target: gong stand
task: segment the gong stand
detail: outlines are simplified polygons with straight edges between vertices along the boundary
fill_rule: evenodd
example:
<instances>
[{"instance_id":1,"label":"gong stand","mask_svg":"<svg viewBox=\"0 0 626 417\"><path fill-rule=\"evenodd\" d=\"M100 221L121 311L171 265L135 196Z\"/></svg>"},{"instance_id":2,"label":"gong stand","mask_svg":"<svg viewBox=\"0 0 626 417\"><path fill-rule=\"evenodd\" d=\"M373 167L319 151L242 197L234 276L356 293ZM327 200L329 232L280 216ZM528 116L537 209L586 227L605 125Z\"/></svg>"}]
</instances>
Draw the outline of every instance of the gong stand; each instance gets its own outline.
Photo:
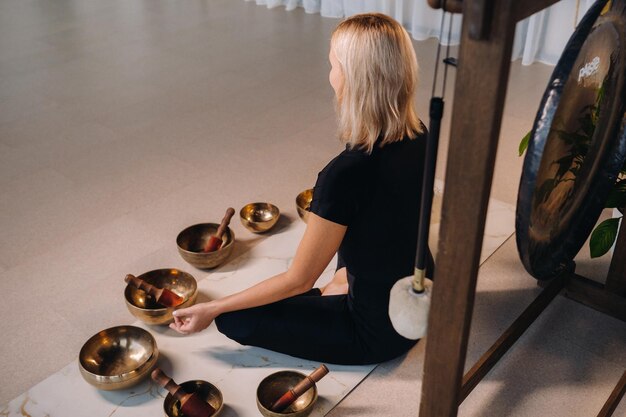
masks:
<instances>
[{"instance_id":1,"label":"gong stand","mask_svg":"<svg viewBox=\"0 0 626 417\"><path fill-rule=\"evenodd\" d=\"M517 22L553 4L558 0L463 0L463 21L452 118L445 187L442 206L442 218L438 248L436 283L433 287L419 417L453 417L457 415L459 405L489 371L559 293L597 310L626 321L626 228L621 227L606 283L602 285L576 274L574 263L559 276L547 282L541 293L480 359L464 377L463 373L473 309L480 255L510 66L515 27ZM610 416L626 390L626 376L621 379L602 410L600 416ZM458 166L464 167L462 176L455 171Z\"/></svg>"}]
</instances>

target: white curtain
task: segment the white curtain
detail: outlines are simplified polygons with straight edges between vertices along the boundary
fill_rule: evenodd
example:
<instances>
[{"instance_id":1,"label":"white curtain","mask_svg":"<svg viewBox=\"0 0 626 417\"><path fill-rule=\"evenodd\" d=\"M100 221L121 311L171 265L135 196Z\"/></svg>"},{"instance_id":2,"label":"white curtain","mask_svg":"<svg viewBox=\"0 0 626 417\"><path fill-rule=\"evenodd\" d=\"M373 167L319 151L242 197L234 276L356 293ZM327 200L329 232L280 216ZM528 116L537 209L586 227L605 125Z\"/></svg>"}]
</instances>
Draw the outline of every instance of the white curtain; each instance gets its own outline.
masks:
<instances>
[{"instance_id":1,"label":"white curtain","mask_svg":"<svg viewBox=\"0 0 626 417\"><path fill-rule=\"evenodd\" d=\"M512 56L513 61L522 58L522 64L527 65L538 62L555 65L575 27L594 0L561 0L552 6L531 16L517 24ZM438 38L442 11L430 9L426 0L245 0L269 7L283 6L289 11L301 6L308 13L320 13L325 17L341 18L362 12L380 12L390 15L403 24L415 40L423 40L433 37ZM455 15L450 44L459 44L461 28L461 15ZM444 44L448 44L447 31L440 41Z\"/></svg>"}]
</instances>

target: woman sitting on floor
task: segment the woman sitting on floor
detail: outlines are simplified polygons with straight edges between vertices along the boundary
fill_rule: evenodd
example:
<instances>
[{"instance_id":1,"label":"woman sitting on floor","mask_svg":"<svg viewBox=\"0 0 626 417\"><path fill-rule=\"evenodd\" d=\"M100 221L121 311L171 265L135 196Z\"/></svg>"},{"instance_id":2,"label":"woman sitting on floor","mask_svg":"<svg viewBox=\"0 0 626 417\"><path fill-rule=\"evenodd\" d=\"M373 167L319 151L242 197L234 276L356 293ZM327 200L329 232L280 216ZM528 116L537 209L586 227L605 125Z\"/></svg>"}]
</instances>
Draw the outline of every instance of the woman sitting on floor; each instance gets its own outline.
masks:
<instances>
[{"instance_id":1,"label":"woman sitting on floor","mask_svg":"<svg viewBox=\"0 0 626 417\"><path fill-rule=\"evenodd\" d=\"M311 360L339 364L369 364L388 360L404 353L416 343L399 335L393 328L388 315L389 293L396 280L413 273L426 137L426 130L416 114L414 99L417 82L417 61L409 35L398 22L382 14L364 14L354 16L340 23L332 34L329 57L331 66L329 81L336 94L340 138L347 147L318 174L307 227L289 269L236 294L176 311L171 327L182 334L204 330L215 320L219 331L241 344L257 346ZM321 289L312 288L335 254L338 254L337 270L331 283Z\"/></svg>"}]
</instances>

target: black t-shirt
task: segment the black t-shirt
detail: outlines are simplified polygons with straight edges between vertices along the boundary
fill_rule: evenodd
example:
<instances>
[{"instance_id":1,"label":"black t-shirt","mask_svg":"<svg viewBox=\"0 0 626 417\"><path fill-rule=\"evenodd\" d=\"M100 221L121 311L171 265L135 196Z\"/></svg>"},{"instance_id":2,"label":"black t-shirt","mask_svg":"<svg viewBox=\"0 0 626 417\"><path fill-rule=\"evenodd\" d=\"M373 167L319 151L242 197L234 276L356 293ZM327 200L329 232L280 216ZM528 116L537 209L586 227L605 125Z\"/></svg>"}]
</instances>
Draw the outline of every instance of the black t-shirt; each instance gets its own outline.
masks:
<instances>
[{"instance_id":1,"label":"black t-shirt","mask_svg":"<svg viewBox=\"0 0 626 417\"><path fill-rule=\"evenodd\" d=\"M347 230L338 252L338 267L346 266L350 287L348 299L349 306L360 322L373 331L378 331L391 325L387 314L390 289L398 279L413 274L415 257L426 140L426 128L424 132L413 139L408 138L380 147L376 145L371 154L359 150L347 148L331 161L318 175L314 190L310 211L327 220L347 226Z\"/></svg>"}]
</instances>

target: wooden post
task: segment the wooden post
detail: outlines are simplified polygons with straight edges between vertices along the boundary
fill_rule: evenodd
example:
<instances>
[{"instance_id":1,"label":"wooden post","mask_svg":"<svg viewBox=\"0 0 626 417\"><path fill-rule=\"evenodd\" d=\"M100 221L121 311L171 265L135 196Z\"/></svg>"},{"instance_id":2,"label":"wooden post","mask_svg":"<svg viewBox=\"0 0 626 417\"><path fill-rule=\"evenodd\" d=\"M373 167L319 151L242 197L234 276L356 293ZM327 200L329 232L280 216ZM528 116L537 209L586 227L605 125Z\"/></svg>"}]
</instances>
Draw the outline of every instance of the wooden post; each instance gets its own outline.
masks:
<instances>
[{"instance_id":1,"label":"wooden post","mask_svg":"<svg viewBox=\"0 0 626 417\"><path fill-rule=\"evenodd\" d=\"M492 12L495 19L488 25L491 30L486 40L470 40L469 27L486 24L464 19L455 92L450 140L438 251L436 284L433 289L427 336L420 417L455 417L457 413L475 292L476 282L485 223L509 70L515 24L511 18L512 8L509 1L497 1ZM474 5L469 0L464 10Z\"/></svg>"},{"instance_id":2,"label":"wooden post","mask_svg":"<svg viewBox=\"0 0 626 417\"><path fill-rule=\"evenodd\" d=\"M510 65L511 51L516 21L532 10L536 11L555 2L550 0L529 0L522 2L514 0L467 0L464 5L464 17L455 92L446 176L446 185L443 198L441 228L438 249L437 276L433 291L426 346L420 417L453 417L457 415L464 366L472 314L482 241ZM489 6L490 21L484 20L485 5Z\"/></svg>"}]
</instances>

